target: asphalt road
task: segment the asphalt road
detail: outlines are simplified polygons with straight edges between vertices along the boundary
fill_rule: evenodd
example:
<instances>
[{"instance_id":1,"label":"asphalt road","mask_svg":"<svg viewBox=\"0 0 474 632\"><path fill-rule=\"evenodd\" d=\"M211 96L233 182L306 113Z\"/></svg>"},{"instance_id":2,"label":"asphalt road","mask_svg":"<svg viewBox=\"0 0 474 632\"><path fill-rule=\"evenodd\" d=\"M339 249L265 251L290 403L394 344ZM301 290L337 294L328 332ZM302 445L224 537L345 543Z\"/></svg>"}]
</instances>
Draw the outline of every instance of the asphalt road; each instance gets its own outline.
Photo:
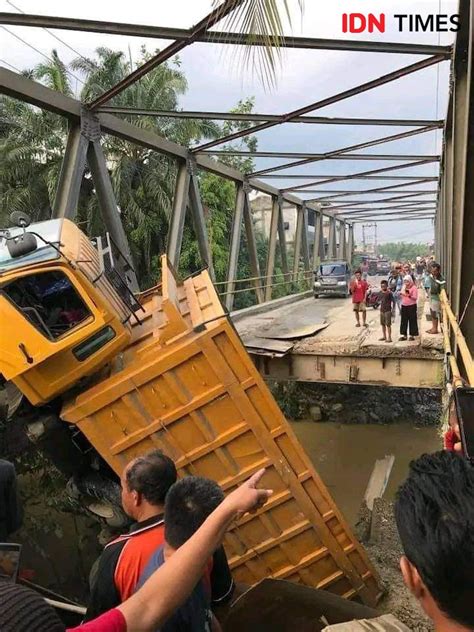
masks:
<instances>
[{"instance_id":1,"label":"asphalt road","mask_svg":"<svg viewBox=\"0 0 474 632\"><path fill-rule=\"evenodd\" d=\"M352 298L328 297L321 297L317 299L310 297L262 314L252 315L236 322L236 328L241 336L258 336L271 331L272 335L283 335L291 330L298 329L325 321L331 322L331 312L336 309L350 304ZM369 285L379 287L382 277L375 276L368 278Z\"/></svg>"}]
</instances>

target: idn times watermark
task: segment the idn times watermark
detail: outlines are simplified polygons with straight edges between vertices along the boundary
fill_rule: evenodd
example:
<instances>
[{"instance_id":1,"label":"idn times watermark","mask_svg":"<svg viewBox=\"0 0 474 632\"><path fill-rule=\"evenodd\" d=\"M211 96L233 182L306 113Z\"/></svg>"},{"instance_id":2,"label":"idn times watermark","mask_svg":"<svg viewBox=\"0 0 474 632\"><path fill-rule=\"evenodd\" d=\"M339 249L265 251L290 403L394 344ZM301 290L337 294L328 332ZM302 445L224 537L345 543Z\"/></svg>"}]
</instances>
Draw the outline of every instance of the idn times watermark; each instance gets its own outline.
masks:
<instances>
[{"instance_id":1,"label":"idn times watermark","mask_svg":"<svg viewBox=\"0 0 474 632\"><path fill-rule=\"evenodd\" d=\"M389 25L394 27L400 32L457 32L460 27L459 14L390 14L382 13L378 14L370 13L366 14L358 12L342 13L342 33L348 33L379 32L384 33Z\"/></svg>"}]
</instances>

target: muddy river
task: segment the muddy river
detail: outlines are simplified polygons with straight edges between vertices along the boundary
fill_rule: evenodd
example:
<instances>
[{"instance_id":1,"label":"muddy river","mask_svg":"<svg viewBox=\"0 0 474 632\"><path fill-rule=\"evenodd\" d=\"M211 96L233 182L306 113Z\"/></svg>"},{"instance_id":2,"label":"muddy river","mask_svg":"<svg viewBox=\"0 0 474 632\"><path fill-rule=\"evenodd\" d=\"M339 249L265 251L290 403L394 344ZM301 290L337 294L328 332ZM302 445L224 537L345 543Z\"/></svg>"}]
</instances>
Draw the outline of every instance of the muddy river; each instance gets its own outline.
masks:
<instances>
[{"instance_id":1,"label":"muddy river","mask_svg":"<svg viewBox=\"0 0 474 632\"><path fill-rule=\"evenodd\" d=\"M385 495L388 499L393 498L400 483L405 479L410 461L425 452L432 452L441 448L441 439L437 427L416 428L407 424L380 425L376 424L358 425L327 422L323 423L301 420L291 424L295 432L336 502L350 524L354 525L359 507L376 460L390 454L396 456Z\"/></svg>"}]
</instances>

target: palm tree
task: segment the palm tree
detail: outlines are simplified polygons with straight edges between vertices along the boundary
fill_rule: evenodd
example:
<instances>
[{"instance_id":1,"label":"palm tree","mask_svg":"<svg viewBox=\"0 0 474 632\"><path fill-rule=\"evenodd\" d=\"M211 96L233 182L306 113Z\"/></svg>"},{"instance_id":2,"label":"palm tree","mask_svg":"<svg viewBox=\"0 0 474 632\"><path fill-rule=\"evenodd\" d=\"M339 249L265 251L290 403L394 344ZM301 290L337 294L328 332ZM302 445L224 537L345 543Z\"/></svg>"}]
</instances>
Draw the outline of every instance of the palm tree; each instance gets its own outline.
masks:
<instances>
[{"instance_id":1,"label":"palm tree","mask_svg":"<svg viewBox=\"0 0 474 632\"><path fill-rule=\"evenodd\" d=\"M142 278L152 282L156 277L159 255L164 251L176 175L176 163L165 156L114 137L105 137L102 142L110 166L117 201L122 213L122 220L131 238L134 260L138 265ZM179 68L179 59L158 67L118 96L114 103L121 106L138 107L154 110L160 109L173 110L178 109L179 97L187 91L187 80ZM96 59L78 58L72 62L71 67L85 76L85 84L81 94L81 99L90 101L131 72L133 63L125 59L124 53L101 47L96 50ZM216 138L220 133L220 127L211 121L185 120L143 116L139 117L125 117L135 124L183 145L190 145L202 138ZM144 63L151 55L144 48L137 65ZM99 217L95 206L90 206L89 217Z\"/></svg>"},{"instance_id":2,"label":"palm tree","mask_svg":"<svg viewBox=\"0 0 474 632\"><path fill-rule=\"evenodd\" d=\"M37 219L48 218L51 213L67 137L67 122L60 117L6 97L0 97L0 212L1 225L6 225L6 216L14 210L22 210ZM146 284L155 280L159 254L164 251L176 175L176 165L174 161L160 154L114 137L105 136L102 142L123 222L130 239L139 274ZM179 67L179 61L175 60L159 66L117 99L117 104L155 109L177 110L180 96L187 90L187 82ZM102 48L97 49L95 58L88 59L81 57L72 62L71 69L80 72L85 80L81 96L83 100L92 98L126 76L132 69L132 62L125 59L124 52ZM133 123L185 145L191 145L204 138L214 138L221 133L219 126L211 121L185 120L151 117L133 118ZM53 50L50 63L38 64L29 75L53 89L68 95L73 94L69 70ZM87 171L84 176L77 217L78 223L92 235L100 234L103 229L91 179ZM144 49L139 64L148 59L149 53Z\"/></svg>"},{"instance_id":3,"label":"palm tree","mask_svg":"<svg viewBox=\"0 0 474 632\"><path fill-rule=\"evenodd\" d=\"M67 122L62 118L49 112L36 109L23 102L0 96L0 154L3 158L0 162L0 225L7 225L7 215L16 210L27 212L37 219L44 219L50 215L63 155L67 130ZM57 65L57 56L53 53L53 63L47 71L44 65L36 69L39 75L47 79L47 83L61 86L66 93L71 93L64 67ZM33 78L36 71L26 74Z\"/></svg>"}]
</instances>

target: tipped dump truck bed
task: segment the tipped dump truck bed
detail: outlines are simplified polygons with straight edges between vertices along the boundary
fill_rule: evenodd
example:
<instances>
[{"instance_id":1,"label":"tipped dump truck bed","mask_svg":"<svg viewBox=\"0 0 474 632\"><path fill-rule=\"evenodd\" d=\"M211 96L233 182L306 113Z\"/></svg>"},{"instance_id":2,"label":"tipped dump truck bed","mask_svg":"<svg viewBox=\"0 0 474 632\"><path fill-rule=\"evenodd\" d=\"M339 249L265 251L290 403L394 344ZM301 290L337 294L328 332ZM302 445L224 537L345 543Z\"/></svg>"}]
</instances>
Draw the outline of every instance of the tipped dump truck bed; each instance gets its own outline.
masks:
<instances>
[{"instance_id":1,"label":"tipped dump truck bed","mask_svg":"<svg viewBox=\"0 0 474 632\"><path fill-rule=\"evenodd\" d=\"M270 501L255 514L246 516L233 526L226 537L225 546L236 581L252 584L266 577L283 578L327 590L347 598L358 597L366 604L374 605L380 593L379 580L364 550L353 535L255 367L223 309L206 271L177 285L173 274L164 261L161 285L141 296L146 312L143 324L134 328L132 345L117 359L108 376L65 404L61 417L79 428L118 475L130 459L158 447L175 460L180 475L199 475L215 479L225 491L230 491L261 467L267 468L262 484L275 491Z\"/></svg>"}]
</instances>

